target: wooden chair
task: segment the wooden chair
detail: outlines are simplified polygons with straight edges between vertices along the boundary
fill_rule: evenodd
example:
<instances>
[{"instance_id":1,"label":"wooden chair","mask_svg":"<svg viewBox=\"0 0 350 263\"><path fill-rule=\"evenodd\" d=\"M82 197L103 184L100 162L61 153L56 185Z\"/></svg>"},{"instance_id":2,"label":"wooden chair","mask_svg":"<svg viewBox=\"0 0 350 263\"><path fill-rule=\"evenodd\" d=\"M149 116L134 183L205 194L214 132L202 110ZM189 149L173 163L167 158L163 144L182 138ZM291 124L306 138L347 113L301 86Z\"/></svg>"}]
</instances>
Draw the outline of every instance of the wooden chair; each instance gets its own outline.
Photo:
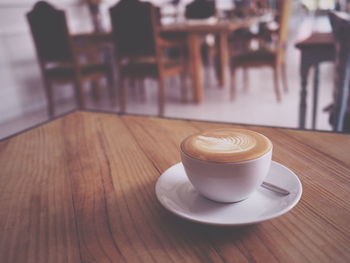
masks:
<instances>
[{"instance_id":1,"label":"wooden chair","mask_svg":"<svg viewBox=\"0 0 350 263\"><path fill-rule=\"evenodd\" d=\"M188 19L204 19L212 17L216 15L216 8L215 1L205 0L194 0L194 1L190 3L186 6L185 13L185 17Z\"/></svg>"},{"instance_id":2,"label":"wooden chair","mask_svg":"<svg viewBox=\"0 0 350 263\"><path fill-rule=\"evenodd\" d=\"M73 45L66 22L66 17L64 11L58 10L46 2L40 1L34 5L33 9L26 15L31 29L32 35L36 49L40 67L42 73L48 105L48 112L49 116L54 115L54 109L52 85L55 82L59 83L66 82L73 82L75 89L75 95L79 108L85 108L85 102L83 94L83 83L86 81L97 81L105 76L110 84L110 92L113 93L113 70L110 64L102 63L97 63L85 64L80 63L78 55L79 48ZM84 50L88 52L93 52L90 46L90 50Z\"/></svg>"},{"instance_id":3,"label":"wooden chair","mask_svg":"<svg viewBox=\"0 0 350 263\"><path fill-rule=\"evenodd\" d=\"M285 57L285 53L288 30L288 24L290 12L291 0L279 0L279 25L275 35L271 37L273 41L266 43L266 45L261 45L262 42L259 41L260 44L258 49L249 49L238 53L232 50L231 65L232 80L231 93L232 100L236 95L235 74L237 68L243 68L245 72L248 68L257 67L268 66L273 69L274 79L274 88L277 100L279 103L281 100L281 96L279 82L280 74L282 75L282 79L285 91L288 91Z\"/></svg>"},{"instance_id":4,"label":"wooden chair","mask_svg":"<svg viewBox=\"0 0 350 263\"><path fill-rule=\"evenodd\" d=\"M152 4L135 0L123 0L109 9L112 27L112 32L115 46L120 93L119 98L122 112L126 111L127 91L123 81L127 78L142 80L146 78L153 78L158 80L158 111L159 115L163 115L165 106L165 88L164 81L166 77L169 77L186 71L187 65L185 58L174 60L164 55L163 48L168 48L184 46L183 43L167 41L160 36L159 27L160 22L157 18L157 10ZM182 83L182 93L184 100L186 93L186 85Z\"/></svg>"},{"instance_id":5,"label":"wooden chair","mask_svg":"<svg viewBox=\"0 0 350 263\"><path fill-rule=\"evenodd\" d=\"M334 131L343 132L341 131L350 132L350 98L349 94L350 90L350 18L348 14L339 12L330 12L329 16L332 28L335 44L335 82L333 96L333 105L331 111L331 122Z\"/></svg>"}]
</instances>

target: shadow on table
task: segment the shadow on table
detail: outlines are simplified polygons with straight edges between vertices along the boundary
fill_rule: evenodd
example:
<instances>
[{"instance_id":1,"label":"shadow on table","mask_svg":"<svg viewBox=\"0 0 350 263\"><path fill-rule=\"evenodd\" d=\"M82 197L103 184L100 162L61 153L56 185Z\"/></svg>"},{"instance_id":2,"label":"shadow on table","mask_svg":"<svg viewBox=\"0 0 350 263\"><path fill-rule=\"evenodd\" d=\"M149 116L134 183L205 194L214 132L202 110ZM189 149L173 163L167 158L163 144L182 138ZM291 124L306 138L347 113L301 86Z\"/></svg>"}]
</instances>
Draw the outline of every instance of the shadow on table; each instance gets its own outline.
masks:
<instances>
[{"instance_id":1,"label":"shadow on table","mask_svg":"<svg viewBox=\"0 0 350 263\"><path fill-rule=\"evenodd\" d=\"M136 187L135 186L126 193L130 198L134 198L135 192L138 193L147 191L150 195L148 199L148 204L146 205L150 211L150 213L144 213L143 221L147 224L151 223L154 230L159 234L162 241L162 247L169 245L169 248L173 248L177 244L182 247L184 242L191 245L191 246L206 247L210 246L219 247L223 244L229 244L234 245L243 241L254 233L259 225L239 226L217 226L201 224L188 221L177 216L166 210L158 201L155 194L155 184L156 180L155 180L144 185ZM169 243L169 239L181 242L174 242ZM201 253L205 253L205 251L201 251ZM163 237L165 241L163 243Z\"/></svg>"}]
</instances>

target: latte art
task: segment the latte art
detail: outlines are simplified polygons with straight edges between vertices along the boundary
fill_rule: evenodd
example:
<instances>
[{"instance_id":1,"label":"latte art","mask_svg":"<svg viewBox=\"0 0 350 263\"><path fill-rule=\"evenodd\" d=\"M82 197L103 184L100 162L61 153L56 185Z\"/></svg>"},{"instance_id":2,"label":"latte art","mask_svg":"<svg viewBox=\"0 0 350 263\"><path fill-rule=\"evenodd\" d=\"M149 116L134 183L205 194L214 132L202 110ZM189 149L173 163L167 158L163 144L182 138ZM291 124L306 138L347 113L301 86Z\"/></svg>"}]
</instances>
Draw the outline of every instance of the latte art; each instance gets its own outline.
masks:
<instances>
[{"instance_id":1,"label":"latte art","mask_svg":"<svg viewBox=\"0 0 350 263\"><path fill-rule=\"evenodd\" d=\"M210 152L224 153L228 153L241 152L248 151L256 145L256 140L253 138L244 134L237 133L236 135L232 134L231 136L227 137L209 137L200 135L195 139L195 143L199 149Z\"/></svg>"},{"instance_id":2,"label":"latte art","mask_svg":"<svg viewBox=\"0 0 350 263\"><path fill-rule=\"evenodd\" d=\"M261 134L250 130L228 128L224 129L207 130L190 136L183 141L181 145L181 150L186 154L193 158L205 161L220 162L239 162L251 160L261 157L272 149L272 143L268 138Z\"/></svg>"}]
</instances>

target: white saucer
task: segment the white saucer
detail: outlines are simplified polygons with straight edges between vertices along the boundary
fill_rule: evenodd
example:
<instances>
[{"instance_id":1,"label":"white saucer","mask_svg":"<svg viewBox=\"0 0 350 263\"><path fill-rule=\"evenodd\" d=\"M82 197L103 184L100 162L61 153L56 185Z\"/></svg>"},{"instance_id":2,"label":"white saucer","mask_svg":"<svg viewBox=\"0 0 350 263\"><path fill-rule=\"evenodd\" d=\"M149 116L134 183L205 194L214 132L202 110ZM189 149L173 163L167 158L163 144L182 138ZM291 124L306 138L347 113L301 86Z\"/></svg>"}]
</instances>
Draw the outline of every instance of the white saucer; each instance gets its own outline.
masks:
<instances>
[{"instance_id":1,"label":"white saucer","mask_svg":"<svg viewBox=\"0 0 350 263\"><path fill-rule=\"evenodd\" d=\"M265 181L272 183L288 190L290 194L286 196L276 193L261 187L254 192L249 198L241 202L228 204L215 202L208 199L199 194L193 187L186 175L182 163L177 163L165 171L159 178L155 188L157 197L161 204L168 210L178 216L191 221L196 222L213 225L224 225L228 226L252 224L257 223L274 218L286 213L294 207L300 199L302 192L302 185L296 174L286 167L278 163L273 161L269 172Z\"/></svg>"}]
</instances>

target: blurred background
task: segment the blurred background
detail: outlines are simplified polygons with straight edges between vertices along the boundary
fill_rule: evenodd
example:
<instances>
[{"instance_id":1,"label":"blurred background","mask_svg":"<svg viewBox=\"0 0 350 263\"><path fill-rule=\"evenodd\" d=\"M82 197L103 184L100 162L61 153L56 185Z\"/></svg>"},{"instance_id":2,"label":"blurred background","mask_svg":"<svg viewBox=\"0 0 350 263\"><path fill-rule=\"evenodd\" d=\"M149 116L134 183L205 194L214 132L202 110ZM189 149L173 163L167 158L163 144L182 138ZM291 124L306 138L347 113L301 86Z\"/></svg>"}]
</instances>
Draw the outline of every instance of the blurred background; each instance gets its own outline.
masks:
<instances>
[{"instance_id":1,"label":"blurred background","mask_svg":"<svg viewBox=\"0 0 350 263\"><path fill-rule=\"evenodd\" d=\"M56 22L50 30L50 19L55 15L43 16L37 31L38 23L34 18L31 25L27 14L35 9L36 0L0 0L0 139L24 129L78 108L189 119L323 130L331 130L327 108L332 102L334 67L332 59L324 59L317 68L311 67L305 79L306 95L305 122L301 124L300 117L302 52L308 51L308 46L295 46L316 33L321 33L321 45L324 34L333 32L326 11L330 9L348 10L348 1L322 0L310 0L290 1L290 5L283 7L283 0L249 1L218 0L207 2L214 3L214 11L209 7L188 6L193 0L149 0L156 7L155 26L149 33L163 38L162 57L157 53L139 55L144 59L136 58L135 49L156 42L141 39L142 34L130 19L140 20L138 12L122 15L120 9L129 10L133 8L118 6L117 0L51 0L47 2L55 9L64 11L68 31L66 35L60 33ZM60 41L67 36L74 52L82 51L70 65L47 60L40 50L45 48L40 40L34 41L36 35L40 34L40 25L55 35L52 39L57 43L57 50L64 45ZM181 58L184 66L168 70L166 60ZM37 7L37 13L53 11L45 5ZM317 95L316 117L313 123L313 107ZM125 48L126 38L139 44L131 44ZM108 65L98 68L85 68L91 65ZM131 31L139 36L134 38L127 35ZM159 85L163 85L164 93L160 93ZM74 72L80 72L78 82ZM116 6L114 14L108 10ZM315 84L315 71L319 75ZM155 60L147 60L152 54ZM46 62L55 65L46 67ZM80 94L76 89L80 84ZM124 35L124 41L118 41Z\"/></svg>"}]
</instances>

